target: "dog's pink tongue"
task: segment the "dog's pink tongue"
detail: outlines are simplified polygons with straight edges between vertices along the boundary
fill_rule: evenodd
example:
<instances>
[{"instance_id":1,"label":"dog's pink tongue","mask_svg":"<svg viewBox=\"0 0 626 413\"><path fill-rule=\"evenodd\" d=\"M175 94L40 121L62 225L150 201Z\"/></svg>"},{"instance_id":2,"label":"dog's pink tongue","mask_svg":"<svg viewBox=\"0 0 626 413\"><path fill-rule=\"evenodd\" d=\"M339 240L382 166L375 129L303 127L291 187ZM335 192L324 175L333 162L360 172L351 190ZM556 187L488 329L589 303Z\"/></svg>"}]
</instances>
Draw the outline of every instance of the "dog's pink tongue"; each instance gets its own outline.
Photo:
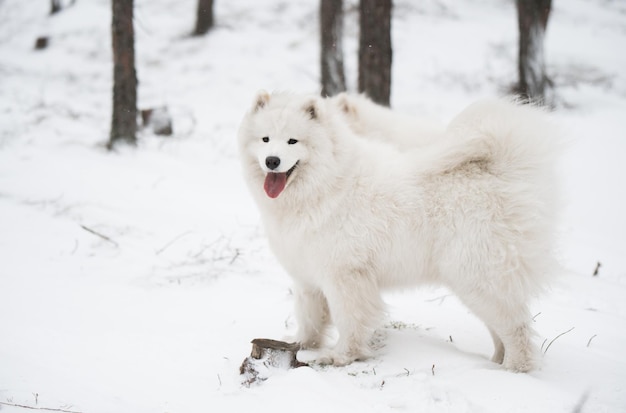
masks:
<instances>
[{"instance_id":1,"label":"dog's pink tongue","mask_svg":"<svg viewBox=\"0 0 626 413\"><path fill-rule=\"evenodd\" d=\"M270 198L274 198L278 197L285 187L287 179L287 173L268 173L265 180L264 185L264 189L266 193Z\"/></svg>"}]
</instances>

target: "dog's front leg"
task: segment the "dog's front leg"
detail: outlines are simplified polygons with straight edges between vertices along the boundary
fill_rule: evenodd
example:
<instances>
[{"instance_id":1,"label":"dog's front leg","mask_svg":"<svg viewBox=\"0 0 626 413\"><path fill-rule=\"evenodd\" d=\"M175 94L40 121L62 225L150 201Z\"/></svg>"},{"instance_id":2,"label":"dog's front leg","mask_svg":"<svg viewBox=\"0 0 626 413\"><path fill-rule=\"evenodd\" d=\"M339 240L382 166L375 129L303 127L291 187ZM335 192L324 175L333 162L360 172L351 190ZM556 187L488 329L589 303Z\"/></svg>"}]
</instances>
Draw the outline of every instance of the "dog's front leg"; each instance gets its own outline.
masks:
<instances>
[{"instance_id":1,"label":"dog's front leg","mask_svg":"<svg viewBox=\"0 0 626 413\"><path fill-rule=\"evenodd\" d=\"M334 348L324 353L321 358L316 361L321 364L332 364L338 366L346 365L354 361L370 357L372 352L369 344L372 334L379 323L383 312L383 303L375 278L365 271L358 270L347 273L339 274L328 279L323 288L328 304L331 317L339 333L338 341Z\"/></svg>"},{"instance_id":2,"label":"dog's front leg","mask_svg":"<svg viewBox=\"0 0 626 413\"><path fill-rule=\"evenodd\" d=\"M320 290L296 283L293 288L295 301L295 315L298 326L298 330L295 339L304 349L318 348L321 344L327 326L329 322L329 313L326 299Z\"/></svg>"}]
</instances>

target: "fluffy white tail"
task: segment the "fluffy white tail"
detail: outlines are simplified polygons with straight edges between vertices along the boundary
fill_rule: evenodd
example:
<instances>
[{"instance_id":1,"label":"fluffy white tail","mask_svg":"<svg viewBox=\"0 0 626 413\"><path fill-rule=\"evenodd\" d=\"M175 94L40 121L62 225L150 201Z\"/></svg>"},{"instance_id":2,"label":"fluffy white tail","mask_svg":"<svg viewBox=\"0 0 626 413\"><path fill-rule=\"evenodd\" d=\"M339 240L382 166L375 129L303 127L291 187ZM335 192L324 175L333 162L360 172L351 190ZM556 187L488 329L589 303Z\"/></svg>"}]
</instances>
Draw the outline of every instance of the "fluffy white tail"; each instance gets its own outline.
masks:
<instances>
[{"instance_id":1,"label":"fluffy white tail","mask_svg":"<svg viewBox=\"0 0 626 413\"><path fill-rule=\"evenodd\" d=\"M552 251L559 201L556 178L556 163L562 144L558 130L543 110L532 106L518 104L509 100L487 100L477 102L463 111L451 122L445 135L439 142L420 154L419 167L427 177L450 173L469 175L479 179L489 178L494 191L510 201L503 204L503 214L514 230L523 232L518 248L527 261L535 263L522 279L526 284L527 293L539 292L545 284L546 273L552 272L556 263L553 259Z\"/></svg>"},{"instance_id":2,"label":"fluffy white tail","mask_svg":"<svg viewBox=\"0 0 626 413\"><path fill-rule=\"evenodd\" d=\"M482 162L491 174L510 180L540 186L553 186L552 182L547 183L545 179L553 179L553 173L556 156L560 149L559 132L542 109L527 105L520 105L511 100L502 100L492 99L480 101L471 105L452 120L445 134L440 141L428 148L421 158L425 160L423 167L425 172L438 173L457 168L469 162Z\"/></svg>"}]
</instances>

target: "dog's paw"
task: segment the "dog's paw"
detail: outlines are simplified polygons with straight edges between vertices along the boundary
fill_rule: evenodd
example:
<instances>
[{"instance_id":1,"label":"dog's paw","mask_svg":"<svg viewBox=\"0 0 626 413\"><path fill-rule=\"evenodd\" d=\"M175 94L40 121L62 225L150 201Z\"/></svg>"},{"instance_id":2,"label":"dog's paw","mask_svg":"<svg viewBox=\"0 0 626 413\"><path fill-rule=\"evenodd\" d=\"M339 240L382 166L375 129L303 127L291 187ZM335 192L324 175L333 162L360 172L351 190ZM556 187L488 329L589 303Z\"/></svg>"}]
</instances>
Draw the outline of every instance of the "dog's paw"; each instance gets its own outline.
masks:
<instances>
[{"instance_id":1,"label":"dog's paw","mask_svg":"<svg viewBox=\"0 0 626 413\"><path fill-rule=\"evenodd\" d=\"M348 354L343 353L339 353L331 351L328 351L323 353L315 359L315 364L341 367L348 365L355 361L359 359L359 357L352 356Z\"/></svg>"},{"instance_id":2,"label":"dog's paw","mask_svg":"<svg viewBox=\"0 0 626 413\"><path fill-rule=\"evenodd\" d=\"M321 344L318 341L314 340L308 340L306 341L300 341L298 342L303 350L312 350L320 348Z\"/></svg>"},{"instance_id":3,"label":"dog's paw","mask_svg":"<svg viewBox=\"0 0 626 413\"><path fill-rule=\"evenodd\" d=\"M320 348L321 344L321 340L318 338L303 338L296 335L289 335L283 337L283 341L290 343L299 343L301 350L312 350Z\"/></svg>"}]
</instances>

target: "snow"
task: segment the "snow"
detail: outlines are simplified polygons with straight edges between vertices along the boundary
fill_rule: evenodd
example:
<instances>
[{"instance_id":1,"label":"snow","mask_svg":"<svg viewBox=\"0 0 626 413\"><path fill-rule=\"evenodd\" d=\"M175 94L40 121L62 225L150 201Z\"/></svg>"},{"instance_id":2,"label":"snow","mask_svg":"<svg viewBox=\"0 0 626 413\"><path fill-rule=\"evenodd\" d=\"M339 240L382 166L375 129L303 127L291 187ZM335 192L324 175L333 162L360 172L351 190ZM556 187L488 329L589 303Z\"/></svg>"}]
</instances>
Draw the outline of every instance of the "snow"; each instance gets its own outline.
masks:
<instances>
[{"instance_id":1,"label":"snow","mask_svg":"<svg viewBox=\"0 0 626 413\"><path fill-rule=\"evenodd\" d=\"M404 412L626 412L626 329L626 193L623 154L626 150L626 54L619 53L626 39L624 3L598 0L555 2L546 34L545 57L548 72L555 82L557 105L554 115L571 143L560 164L565 202L560 235L562 274L550 293L533 303L538 346L543 343L543 368L529 374L508 373L489 361L493 345L486 329L445 289L424 289L386 295L390 318L379 333L376 357L341 368L319 367L279 371L258 386L244 387L238 370L256 337L280 339L294 332L289 279L269 252L256 210L242 181L235 142L237 126L257 89L319 91L318 1L287 2L279 0L216 2L216 28L205 37L192 38L195 0L136 0L137 58L140 108L168 107L174 122L174 136L163 138L143 131L137 148L104 149L110 126L112 78L109 0L81 0L51 18L47 1L2 0L0 8L0 412L25 411L17 405L85 412L317 411ZM392 105L398 110L447 120L478 97L502 94L516 79L516 25L514 3L495 0L433 0L418 2L397 0L392 24L394 52ZM347 2L344 51L349 88L356 85L356 2ZM34 51L35 38L50 35L49 49ZM591 276L599 261L599 275Z\"/></svg>"}]
</instances>

